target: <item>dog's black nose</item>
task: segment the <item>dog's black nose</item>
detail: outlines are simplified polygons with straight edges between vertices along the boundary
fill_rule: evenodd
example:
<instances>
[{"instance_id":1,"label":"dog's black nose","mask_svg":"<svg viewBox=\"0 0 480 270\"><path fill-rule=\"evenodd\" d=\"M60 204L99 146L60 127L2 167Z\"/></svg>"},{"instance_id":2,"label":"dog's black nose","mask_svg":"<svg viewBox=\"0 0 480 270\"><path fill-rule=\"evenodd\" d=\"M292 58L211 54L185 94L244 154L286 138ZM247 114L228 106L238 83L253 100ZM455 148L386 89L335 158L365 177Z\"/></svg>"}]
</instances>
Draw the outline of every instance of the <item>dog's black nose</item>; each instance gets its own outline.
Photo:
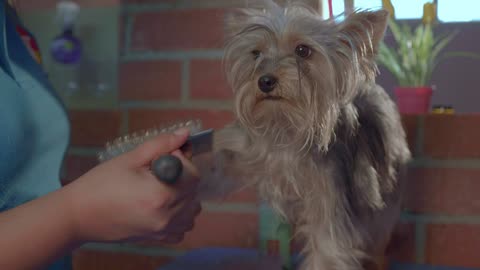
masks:
<instances>
[{"instance_id":1,"label":"dog's black nose","mask_svg":"<svg viewBox=\"0 0 480 270\"><path fill-rule=\"evenodd\" d=\"M276 87L277 83L277 79L272 75L265 75L261 77L260 78L258 82L259 87L262 92L267 93L271 92Z\"/></svg>"}]
</instances>

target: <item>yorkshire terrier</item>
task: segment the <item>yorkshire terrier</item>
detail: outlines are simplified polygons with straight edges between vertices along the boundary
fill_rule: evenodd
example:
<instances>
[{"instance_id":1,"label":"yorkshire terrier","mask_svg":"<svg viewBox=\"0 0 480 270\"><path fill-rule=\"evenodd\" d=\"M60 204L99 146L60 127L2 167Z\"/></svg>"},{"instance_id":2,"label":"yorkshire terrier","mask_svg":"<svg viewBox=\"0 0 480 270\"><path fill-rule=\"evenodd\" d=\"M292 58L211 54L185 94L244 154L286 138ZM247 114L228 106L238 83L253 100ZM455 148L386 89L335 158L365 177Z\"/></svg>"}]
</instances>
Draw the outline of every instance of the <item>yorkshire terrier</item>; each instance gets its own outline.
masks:
<instances>
[{"instance_id":1,"label":"yorkshire terrier","mask_svg":"<svg viewBox=\"0 0 480 270\"><path fill-rule=\"evenodd\" d=\"M374 83L377 74L376 55L387 26L388 11L358 11L347 16L343 21L323 20L317 11L298 3L281 6L270 0L265 0L263 9L249 8L238 11L227 17L227 38L224 63L228 81L234 92L234 108L236 119L233 123L216 132L214 147L215 168L206 181L208 190L222 188L225 193L238 186L249 184L256 186L262 199L268 201L273 208L296 228L297 233L304 243L302 270L356 270L363 269L382 256L400 214L405 167L410 157L405 134L396 106L382 88Z\"/></svg>"}]
</instances>

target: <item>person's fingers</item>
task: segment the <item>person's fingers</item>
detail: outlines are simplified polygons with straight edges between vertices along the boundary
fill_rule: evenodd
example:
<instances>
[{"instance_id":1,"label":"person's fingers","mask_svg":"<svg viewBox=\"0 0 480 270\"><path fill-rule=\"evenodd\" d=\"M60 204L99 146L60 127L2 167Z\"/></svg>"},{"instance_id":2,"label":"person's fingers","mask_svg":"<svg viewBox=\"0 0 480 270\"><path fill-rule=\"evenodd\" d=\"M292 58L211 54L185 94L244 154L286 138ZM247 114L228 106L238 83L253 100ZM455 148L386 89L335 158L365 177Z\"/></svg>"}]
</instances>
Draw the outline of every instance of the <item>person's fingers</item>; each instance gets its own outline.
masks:
<instances>
[{"instance_id":1,"label":"person's fingers","mask_svg":"<svg viewBox=\"0 0 480 270\"><path fill-rule=\"evenodd\" d=\"M170 227L164 231L162 231L162 234L168 235L173 234L180 234L185 233L191 231L194 227L194 221L190 221L188 222L180 223Z\"/></svg>"},{"instance_id":2,"label":"person's fingers","mask_svg":"<svg viewBox=\"0 0 480 270\"><path fill-rule=\"evenodd\" d=\"M150 163L155 159L164 154L169 154L174 151L180 148L186 141L189 135L189 129L180 129L172 133L161 134L153 139L147 141L130 152L124 155L124 159L130 166L137 167L144 166Z\"/></svg>"},{"instance_id":3,"label":"person's fingers","mask_svg":"<svg viewBox=\"0 0 480 270\"><path fill-rule=\"evenodd\" d=\"M191 202L178 212L176 216L172 219L172 223L167 226L167 230L170 226L175 226L175 224L185 223L189 223L193 221L200 213L202 209L201 204L199 201L195 200L191 201Z\"/></svg>"},{"instance_id":4,"label":"person's fingers","mask_svg":"<svg viewBox=\"0 0 480 270\"><path fill-rule=\"evenodd\" d=\"M154 237L154 239L161 242L165 244L170 244L168 245L177 244L184 240L184 234L170 234L168 235L161 236L157 237Z\"/></svg>"},{"instance_id":5,"label":"person's fingers","mask_svg":"<svg viewBox=\"0 0 480 270\"><path fill-rule=\"evenodd\" d=\"M184 145L181 150L182 155L187 159L191 161L193 157L193 151L191 143L188 143Z\"/></svg>"},{"instance_id":6,"label":"person's fingers","mask_svg":"<svg viewBox=\"0 0 480 270\"><path fill-rule=\"evenodd\" d=\"M183 176L177 183L170 185L166 184L162 182L153 174L149 168L140 168L137 172L142 179L148 180L151 190L157 194L159 198L165 198L166 208L161 210L168 210L168 212L175 213L179 211L183 207L189 203L197 197L199 180L198 182L197 178Z\"/></svg>"},{"instance_id":7,"label":"person's fingers","mask_svg":"<svg viewBox=\"0 0 480 270\"><path fill-rule=\"evenodd\" d=\"M174 218L180 213L189 207L196 200L194 196L185 196L181 198L177 196L175 199L171 200L171 201L168 206L168 209L162 209L162 211L166 211L169 213L167 213L170 219Z\"/></svg>"},{"instance_id":8,"label":"person's fingers","mask_svg":"<svg viewBox=\"0 0 480 270\"><path fill-rule=\"evenodd\" d=\"M185 206L187 206L186 202L191 203L194 201L197 201L198 193L198 185L190 185L190 186L179 189L176 190L176 194L175 201L173 201L170 205L171 208L179 209L176 205L182 204Z\"/></svg>"},{"instance_id":9,"label":"person's fingers","mask_svg":"<svg viewBox=\"0 0 480 270\"><path fill-rule=\"evenodd\" d=\"M167 225L163 228L161 232L176 232L184 230L189 229L190 224L193 224L195 219L199 214L202 210L200 202L199 203L195 198L187 200L178 205L168 213L169 217L169 221ZM183 228L183 224L187 226L187 228Z\"/></svg>"},{"instance_id":10,"label":"person's fingers","mask_svg":"<svg viewBox=\"0 0 480 270\"><path fill-rule=\"evenodd\" d=\"M183 156L178 149L171 154L177 157L181 160L183 166L183 170L182 174L180 178L176 183L169 186L171 188L175 190L177 195L176 197L176 201L172 203L171 207L175 207L178 203L184 200L189 197L195 197L198 190L199 182L198 171L194 165Z\"/></svg>"},{"instance_id":11,"label":"person's fingers","mask_svg":"<svg viewBox=\"0 0 480 270\"><path fill-rule=\"evenodd\" d=\"M199 172L198 170L189 158L183 153L179 150L176 150L170 153L178 158L179 158L182 163L184 167L184 173L188 173L187 177L188 176L190 176L192 178L198 178L199 176Z\"/></svg>"}]
</instances>

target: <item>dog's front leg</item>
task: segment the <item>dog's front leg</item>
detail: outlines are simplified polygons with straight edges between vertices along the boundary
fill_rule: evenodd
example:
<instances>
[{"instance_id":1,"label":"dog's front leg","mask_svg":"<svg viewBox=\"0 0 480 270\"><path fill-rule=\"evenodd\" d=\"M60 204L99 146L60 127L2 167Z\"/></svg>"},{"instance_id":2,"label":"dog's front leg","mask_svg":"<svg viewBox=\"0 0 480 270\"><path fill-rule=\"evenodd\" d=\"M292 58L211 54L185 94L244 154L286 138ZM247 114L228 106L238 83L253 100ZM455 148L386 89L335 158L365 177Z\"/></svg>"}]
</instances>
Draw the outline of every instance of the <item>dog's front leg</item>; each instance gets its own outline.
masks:
<instances>
[{"instance_id":1,"label":"dog's front leg","mask_svg":"<svg viewBox=\"0 0 480 270\"><path fill-rule=\"evenodd\" d=\"M304 241L304 246L303 251L304 257L302 261L300 269L305 270L370 270L375 268L365 268L363 264L368 257L363 247L364 246L363 237L358 231L347 229L350 226L345 226L341 220L331 223L309 220L303 225L298 227L299 234Z\"/></svg>"},{"instance_id":2,"label":"dog's front leg","mask_svg":"<svg viewBox=\"0 0 480 270\"><path fill-rule=\"evenodd\" d=\"M304 257L302 261L300 269L303 270L354 270L350 268L338 268L341 266L345 267L344 259L340 259L338 255L343 253L336 242L332 238L325 228L321 228L325 225L319 225L319 227L313 226L310 224L300 228L303 232L303 236L305 240L305 244L303 250Z\"/></svg>"},{"instance_id":3,"label":"dog's front leg","mask_svg":"<svg viewBox=\"0 0 480 270\"><path fill-rule=\"evenodd\" d=\"M222 129L215 131L213 142L213 151L195 158L194 162L200 171L201 178L200 189L200 198L203 200L221 199L238 189L244 186L243 177L244 168L238 163L239 157L246 148L248 144L247 136L243 130L236 124L231 124Z\"/></svg>"}]
</instances>

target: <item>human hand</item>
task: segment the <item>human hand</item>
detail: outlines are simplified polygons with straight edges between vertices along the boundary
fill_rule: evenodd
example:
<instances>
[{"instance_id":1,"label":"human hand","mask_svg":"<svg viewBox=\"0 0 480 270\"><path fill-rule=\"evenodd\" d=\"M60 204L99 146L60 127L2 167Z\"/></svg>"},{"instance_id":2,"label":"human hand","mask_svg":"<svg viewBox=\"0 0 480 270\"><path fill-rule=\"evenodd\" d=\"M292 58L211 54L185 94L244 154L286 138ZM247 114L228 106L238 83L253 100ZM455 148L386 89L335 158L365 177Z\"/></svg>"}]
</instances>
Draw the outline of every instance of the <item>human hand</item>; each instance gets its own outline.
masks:
<instances>
[{"instance_id":1,"label":"human hand","mask_svg":"<svg viewBox=\"0 0 480 270\"><path fill-rule=\"evenodd\" d=\"M96 167L69 185L64 188L69 199L76 238L81 242L93 241L110 242L114 241L155 240L170 244L178 243L182 240L185 233L193 228L194 220L201 210L200 204L196 197L198 182L198 172L192 163L177 149L184 144L188 136L188 130L181 130L175 134L163 134L141 145L136 149L100 165ZM155 177L149 169L151 161L165 154L173 154L182 161L184 168L184 174L178 182L171 186L164 184Z\"/></svg>"}]
</instances>

